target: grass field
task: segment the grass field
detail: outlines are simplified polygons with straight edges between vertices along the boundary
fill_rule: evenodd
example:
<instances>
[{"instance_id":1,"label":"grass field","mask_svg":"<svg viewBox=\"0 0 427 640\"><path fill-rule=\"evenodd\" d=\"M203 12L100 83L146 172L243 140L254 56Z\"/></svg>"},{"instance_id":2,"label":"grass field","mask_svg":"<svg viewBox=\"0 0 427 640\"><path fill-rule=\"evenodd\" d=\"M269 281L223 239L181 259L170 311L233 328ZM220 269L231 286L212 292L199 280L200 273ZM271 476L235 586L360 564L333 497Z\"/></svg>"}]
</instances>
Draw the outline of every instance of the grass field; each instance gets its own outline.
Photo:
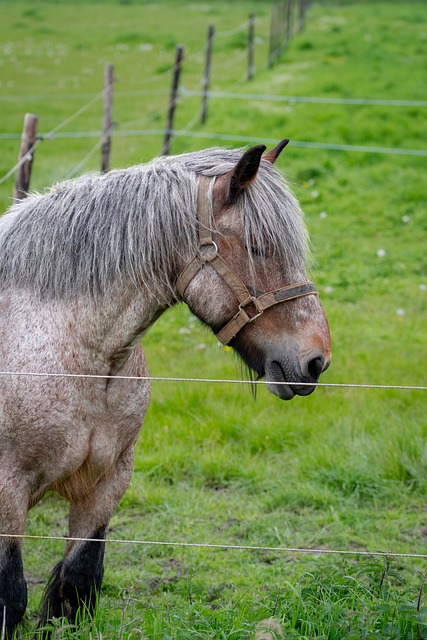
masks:
<instances>
[{"instance_id":1,"label":"grass field","mask_svg":"<svg viewBox=\"0 0 427 640\"><path fill-rule=\"evenodd\" d=\"M244 385L154 382L150 409L139 440L132 483L111 523L110 538L426 554L427 546L427 397L423 391L318 388L313 395L284 404L260 387L255 402ZM118 123L112 149L113 167L147 161L161 151L162 135L135 135L130 132L164 128L175 44L187 47L182 82L185 89L200 89L206 29L213 22L216 30L211 90L252 94L407 100L425 100L427 5L421 2L312 2L304 31L296 35L273 69L266 68L271 3L211 0L202 3L168 0L156 2L42 2L0 1L0 133L19 133L27 110L39 114L39 131L50 132L102 90L104 63L113 62L119 81L115 87L114 120ZM369 557L111 544L107 547L104 585L95 627L84 621L80 635L58 623L58 638L184 639L363 638L427 639L426 559ZM322 382L426 385L427 337L427 223L426 156L303 148L290 144L279 163L305 210L313 248L313 273L331 326L333 361ZM178 107L176 129L264 139L305 141L389 148L427 150L427 107L332 104L211 99L207 124L202 127L196 119L200 98L183 97ZM240 378L238 361L190 316L183 306L165 313L143 341L152 376ZM58 138L42 142L36 152L32 187L40 190L65 177L91 149L98 138ZM44 582L61 554L63 542L27 540L23 546L30 601L23 632L31 635ZM67 506L52 494L29 514L28 533L62 536L67 530ZM251 83L245 82L245 30L238 30L252 10L257 16L256 74ZM100 100L60 131L75 132L100 131L102 105ZM16 163L19 141L0 138L0 178ZM181 136L173 140L173 152L179 153L218 144L222 141ZM0 186L1 211L9 204L14 183L12 178ZM98 151L81 170L99 168Z\"/></svg>"}]
</instances>

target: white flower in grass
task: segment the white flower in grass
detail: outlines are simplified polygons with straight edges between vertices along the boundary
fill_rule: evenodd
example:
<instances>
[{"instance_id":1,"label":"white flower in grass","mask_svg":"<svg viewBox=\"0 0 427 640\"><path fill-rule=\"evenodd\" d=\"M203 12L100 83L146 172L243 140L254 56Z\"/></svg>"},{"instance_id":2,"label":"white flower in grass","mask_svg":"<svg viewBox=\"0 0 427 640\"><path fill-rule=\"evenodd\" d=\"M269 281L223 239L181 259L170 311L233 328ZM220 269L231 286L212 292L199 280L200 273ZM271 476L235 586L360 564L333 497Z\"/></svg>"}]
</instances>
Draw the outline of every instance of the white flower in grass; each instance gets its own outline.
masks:
<instances>
[{"instance_id":1,"label":"white flower in grass","mask_svg":"<svg viewBox=\"0 0 427 640\"><path fill-rule=\"evenodd\" d=\"M423 283L422 283L419 285L419 289L422 291L426 291L427 289L427 285Z\"/></svg>"},{"instance_id":2,"label":"white flower in grass","mask_svg":"<svg viewBox=\"0 0 427 640\"><path fill-rule=\"evenodd\" d=\"M381 258L384 257L385 257L386 253L386 250L385 250L381 248L377 250L377 256Z\"/></svg>"},{"instance_id":3,"label":"white flower in grass","mask_svg":"<svg viewBox=\"0 0 427 640\"><path fill-rule=\"evenodd\" d=\"M402 222L405 224L409 223L411 219L409 215L404 215L402 218Z\"/></svg>"},{"instance_id":4,"label":"white flower in grass","mask_svg":"<svg viewBox=\"0 0 427 640\"><path fill-rule=\"evenodd\" d=\"M324 289L325 293L329 294L333 292L333 287L331 286L328 286L324 287Z\"/></svg>"},{"instance_id":5,"label":"white flower in grass","mask_svg":"<svg viewBox=\"0 0 427 640\"><path fill-rule=\"evenodd\" d=\"M320 211L319 217L322 219L326 219L327 217L327 212L323 211L321 213Z\"/></svg>"},{"instance_id":6,"label":"white flower in grass","mask_svg":"<svg viewBox=\"0 0 427 640\"><path fill-rule=\"evenodd\" d=\"M207 345L204 343L201 343L197 344L195 348L197 349L195 350L205 350Z\"/></svg>"},{"instance_id":7,"label":"white flower in grass","mask_svg":"<svg viewBox=\"0 0 427 640\"><path fill-rule=\"evenodd\" d=\"M318 191L316 190L315 190L311 192L312 197L315 199L317 199L319 196L320 195Z\"/></svg>"},{"instance_id":8,"label":"white flower in grass","mask_svg":"<svg viewBox=\"0 0 427 640\"><path fill-rule=\"evenodd\" d=\"M396 310L396 314L399 316L404 316L405 314L405 310L401 308L399 308Z\"/></svg>"}]
</instances>

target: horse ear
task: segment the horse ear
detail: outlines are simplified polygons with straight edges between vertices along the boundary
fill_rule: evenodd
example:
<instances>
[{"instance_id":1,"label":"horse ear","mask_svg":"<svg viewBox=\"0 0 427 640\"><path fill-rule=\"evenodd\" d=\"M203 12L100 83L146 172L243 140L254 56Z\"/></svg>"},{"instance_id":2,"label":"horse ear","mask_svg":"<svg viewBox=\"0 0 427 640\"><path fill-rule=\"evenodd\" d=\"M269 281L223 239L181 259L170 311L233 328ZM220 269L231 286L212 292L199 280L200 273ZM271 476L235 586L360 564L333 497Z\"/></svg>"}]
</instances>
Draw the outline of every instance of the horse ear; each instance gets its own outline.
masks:
<instances>
[{"instance_id":1,"label":"horse ear","mask_svg":"<svg viewBox=\"0 0 427 640\"><path fill-rule=\"evenodd\" d=\"M220 199L225 203L231 204L235 203L240 195L255 178L261 161L262 155L266 148L265 145L258 145L251 148L245 152L233 169L232 169L215 181L216 191L215 197Z\"/></svg>"},{"instance_id":2,"label":"horse ear","mask_svg":"<svg viewBox=\"0 0 427 640\"><path fill-rule=\"evenodd\" d=\"M264 154L263 159L266 160L272 164L274 164L274 163L281 152L284 148L289 142L289 139L284 139L276 145L272 150Z\"/></svg>"}]
</instances>

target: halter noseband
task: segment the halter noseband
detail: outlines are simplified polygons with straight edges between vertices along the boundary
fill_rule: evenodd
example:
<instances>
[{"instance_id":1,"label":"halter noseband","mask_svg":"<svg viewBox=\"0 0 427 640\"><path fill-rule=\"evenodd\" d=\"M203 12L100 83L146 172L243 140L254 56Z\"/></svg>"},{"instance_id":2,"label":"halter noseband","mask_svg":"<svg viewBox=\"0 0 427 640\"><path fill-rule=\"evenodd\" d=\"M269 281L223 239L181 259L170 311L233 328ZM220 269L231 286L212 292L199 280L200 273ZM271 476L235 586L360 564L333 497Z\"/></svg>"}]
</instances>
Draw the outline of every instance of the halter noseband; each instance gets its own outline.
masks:
<instances>
[{"instance_id":1,"label":"halter noseband","mask_svg":"<svg viewBox=\"0 0 427 640\"><path fill-rule=\"evenodd\" d=\"M238 311L231 319L216 335L221 344L227 345L243 327L257 319L266 309L286 301L309 295L317 295L317 291L314 285L308 281L284 287L268 292L257 292L253 296L240 277L219 254L217 246L213 239L211 226L212 214L212 203L208 193L211 180L207 177L201 176L199 182L198 198L197 207L200 251L184 269L177 279L177 289L182 299L189 284L194 277L206 264L210 264L228 285L235 295L239 303Z\"/></svg>"}]
</instances>

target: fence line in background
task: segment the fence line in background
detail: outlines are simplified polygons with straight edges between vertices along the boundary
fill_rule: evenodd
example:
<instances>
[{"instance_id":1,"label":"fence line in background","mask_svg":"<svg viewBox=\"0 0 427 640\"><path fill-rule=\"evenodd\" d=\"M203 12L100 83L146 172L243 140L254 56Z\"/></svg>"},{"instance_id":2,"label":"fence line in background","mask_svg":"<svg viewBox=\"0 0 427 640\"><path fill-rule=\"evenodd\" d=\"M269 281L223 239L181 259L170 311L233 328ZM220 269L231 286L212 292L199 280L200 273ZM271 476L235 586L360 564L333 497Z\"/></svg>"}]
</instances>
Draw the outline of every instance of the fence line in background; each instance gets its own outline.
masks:
<instances>
[{"instance_id":1,"label":"fence line in background","mask_svg":"<svg viewBox=\"0 0 427 640\"><path fill-rule=\"evenodd\" d=\"M178 46L174 65L155 75L144 80L144 83L152 82L172 72L172 86L168 110L168 120L165 129L113 132L117 136L133 136L164 135L163 154L169 153L172 136L200 138L244 143L257 142L275 143L275 140L207 132L189 131L196 123L197 113L182 129L174 129L173 122L174 113L179 97L202 97L202 106L199 112L203 123L206 118L208 98L271 102L383 106L396 107L427 107L427 100L394 100L359 98L345 98L239 93L227 91L209 91L209 80L214 27L209 25L206 60L202 90L191 90L178 87L179 75L182 63L182 48ZM103 150L101 171L108 170L108 154L112 134L111 107L112 87L114 80L112 71L106 80L103 92L92 94L80 94L92 97L89 101L51 131L41 136L19 162L0 179L0 185L15 173L28 165L28 161L41 139L60 137L97 137L102 135L102 143ZM298 12L294 11L293 0L283 0L271 7L270 54L266 67L270 66L289 42L294 32L303 29L307 4L307 0L295 0L298 4ZM427 149L408 149L307 141L292 141L293 147L386 154L407 155L427 157ZM59 131L93 105L104 95L104 121L102 134L95 132L70 132L58 135ZM216 37L225 38L248 30L247 51L242 54L248 58L247 68L243 79L250 80L253 74L254 66L253 56L255 15L250 14L248 20L233 29L217 33ZM92 156L100 145L97 143L71 171L67 176L75 175ZM117 95L163 95L165 91L151 90L142 90L131 92L118 92ZM0 134L0 139L11 139L20 138L19 134ZM187 61L199 57L203 48L187 57ZM293 29L293 22L298 19L298 29ZM151 120L156 116L150 116L138 122ZM181 48L181 56L177 52Z\"/></svg>"},{"instance_id":2,"label":"fence line in background","mask_svg":"<svg viewBox=\"0 0 427 640\"><path fill-rule=\"evenodd\" d=\"M176 55L171 87L166 129L164 135L164 139L162 151L162 155L167 155L169 154L172 135L175 111L177 105L179 82L183 59L184 52L184 48L181 44L176 47Z\"/></svg>"},{"instance_id":3,"label":"fence line in background","mask_svg":"<svg viewBox=\"0 0 427 640\"><path fill-rule=\"evenodd\" d=\"M305 141L291 140L289 146L318 149L370 153L403 155L427 157L427 150L423 149L416 149L394 148L328 143ZM254 143L271 144L277 144L277 139L262 137L256 137L209 132L178 130L175 129L170 132L173 136L194 138L209 139L220 141L240 142L244 144ZM154 129L152 130L139 130L117 131L113 132L113 136L122 137L155 136L164 135L165 129ZM75 136L63 134L61 137L94 137L99 136L99 132L78 132Z\"/></svg>"},{"instance_id":4,"label":"fence line in background","mask_svg":"<svg viewBox=\"0 0 427 640\"><path fill-rule=\"evenodd\" d=\"M49 131L47 134L44 134L43 139L53 138L57 132L72 122L82 114L86 111L98 101L103 98L104 92L103 90L97 94L90 100L62 122Z\"/></svg>"},{"instance_id":5,"label":"fence line in background","mask_svg":"<svg viewBox=\"0 0 427 640\"><path fill-rule=\"evenodd\" d=\"M246 21L242 23L237 27L229 30L228 30L216 33L216 38L220 38L229 37L236 34L246 30L247 26L247 22Z\"/></svg>"},{"instance_id":6,"label":"fence line in background","mask_svg":"<svg viewBox=\"0 0 427 640\"><path fill-rule=\"evenodd\" d=\"M349 151L369 153L390 154L416 156L427 157L427 150L421 149L390 148L382 147L328 143L305 141L291 140L288 146L328 150ZM179 137L188 137L218 140L225 141L247 143L276 144L278 139L271 139L264 137L255 137L217 133L211 132L172 130L173 135ZM134 131L134 135L151 135L150 132L139 131L141 132ZM159 136L162 132L161 130L153 130L152 133ZM122 132L118 132L114 135L120 136Z\"/></svg>"},{"instance_id":7,"label":"fence line in background","mask_svg":"<svg viewBox=\"0 0 427 640\"><path fill-rule=\"evenodd\" d=\"M394 147L390 148L386 147L381 147L318 142L308 141L291 140L289 146L304 148L368 153L387 154L427 157L427 149L409 149ZM170 132L173 136L216 140L221 141L238 142L244 145L253 143L276 144L278 139L272 138L235 135L211 132L193 131L172 129ZM166 129L158 129L126 130L112 131L112 137L131 137L164 136ZM60 139L73 138L96 138L101 135L101 131L79 131L75 132L63 132L53 137Z\"/></svg>"},{"instance_id":8,"label":"fence line in background","mask_svg":"<svg viewBox=\"0 0 427 640\"><path fill-rule=\"evenodd\" d=\"M265 380L224 379L206 378L178 377L142 376L108 375L100 374L83 374L59 372L36 372L14 371L0 371L0 377L25 377L77 379L96 379L105 380L109 379L133 381L183 382L196 383L225 384L260 385L266 386L271 383ZM284 381L282 382L274 382L274 385L283 386L301 386L333 388L347 388L368 389L391 390L404 390L427 391L427 386L402 384L387 385L364 383L316 383L308 382Z\"/></svg>"},{"instance_id":9,"label":"fence line in background","mask_svg":"<svg viewBox=\"0 0 427 640\"><path fill-rule=\"evenodd\" d=\"M25 115L19 155L19 167L16 173L16 179L13 198L15 202L25 198L29 189L32 167L34 159L34 154L37 144L37 130L38 116L34 114L28 113Z\"/></svg>"},{"instance_id":10,"label":"fence line in background","mask_svg":"<svg viewBox=\"0 0 427 640\"><path fill-rule=\"evenodd\" d=\"M146 117L130 121L126 121L121 123L121 127L125 127L130 125L141 124L146 122L150 122L158 119L158 117L166 114L169 108L169 105L164 105L163 107L151 113ZM121 129L121 131L126 131L126 129Z\"/></svg>"},{"instance_id":11,"label":"fence line in background","mask_svg":"<svg viewBox=\"0 0 427 640\"><path fill-rule=\"evenodd\" d=\"M70 179L77 175L77 174L85 165L95 154L101 147L103 143L103 138L100 138L85 156L65 175L64 180Z\"/></svg>"},{"instance_id":12,"label":"fence line in background","mask_svg":"<svg viewBox=\"0 0 427 640\"><path fill-rule=\"evenodd\" d=\"M254 75L255 69L254 57L255 37L255 32L256 16L252 12L249 16L248 25L248 60L247 79L248 81L252 80Z\"/></svg>"},{"instance_id":13,"label":"fence line in background","mask_svg":"<svg viewBox=\"0 0 427 640\"><path fill-rule=\"evenodd\" d=\"M113 96L113 89L115 80L114 73L114 66L111 64L106 64L104 70L104 96L103 111L101 149L101 173L108 172L110 165L111 139L111 134L113 126L112 118Z\"/></svg>"},{"instance_id":14,"label":"fence line in background","mask_svg":"<svg viewBox=\"0 0 427 640\"><path fill-rule=\"evenodd\" d=\"M101 172L108 171L112 128L112 91L114 80L113 65L106 65L104 88L103 92L92 94L81 94L90 97L89 101L63 122L39 139L52 139L59 130L71 122L96 102L100 97L104 95L104 108L102 142L95 145L69 173L67 177L74 175L92 156L98 147L102 145L101 162ZM172 85L168 111L168 115L162 153L168 155L171 142L175 109L178 101L178 85L182 61L183 47L179 46L176 50L175 62L172 68ZM24 185L22 189L15 188L15 199L18 192L23 198L27 195L29 188L29 177L33 153L40 140L36 140L35 144L30 144L30 148L23 152L21 143L21 157L17 164L8 171L0 180L0 186L17 171L25 172L24 178L28 177L28 180L20 180L19 185ZM249 77L254 68L253 60L254 40L254 20L251 14L248 22L244 22L236 28L218 33L218 37L222 38L232 36L248 29L248 70L245 75ZM214 27L210 25L209 29L206 66L204 75L203 100L201 111L202 123L206 119L212 46L213 40ZM145 83L153 82L169 74L170 69L166 68L165 70L144 80ZM187 56L187 60L197 59L203 49ZM163 93L155 91L144 91L140 92L122 92L122 94L137 93L141 94L156 93ZM3 134L0 139L14 139L15 135ZM186 131L196 123L192 120L185 126ZM32 96L36 99L41 99L41 96Z\"/></svg>"},{"instance_id":15,"label":"fence line in background","mask_svg":"<svg viewBox=\"0 0 427 640\"><path fill-rule=\"evenodd\" d=\"M99 95L99 92L92 92L90 93L60 94L62 93L54 94L25 95L19 96L0 96L0 102L12 101L31 100L49 101L62 100L60 101L78 100L92 98ZM145 89L122 91L116 91L115 95L119 97L134 97L146 95L166 95L170 92L166 89Z\"/></svg>"},{"instance_id":16,"label":"fence line in background","mask_svg":"<svg viewBox=\"0 0 427 640\"><path fill-rule=\"evenodd\" d=\"M31 148L30 148L25 156L21 157L17 163L0 179L0 186L5 182L17 172L20 168L28 159L37 147L41 142L43 140L38 139ZM18 139L21 137L18 133L17 137Z\"/></svg>"},{"instance_id":17,"label":"fence line in background","mask_svg":"<svg viewBox=\"0 0 427 640\"><path fill-rule=\"evenodd\" d=\"M151 82L154 82L162 78L166 75L170 73L176 73L177 67L177 62L176 60L173 66L153 76L144 79L144 84ZM245 22L240 25L234 29L227 31L220 32L216 33L216 37L219 38L227 37L231 35L234 35L246 29L247 27L247 22ZM204 54L205 48L204 46L198 50L192 53L188 53L186 56L186 62L198 59L200 55ZM117 92L116 96L125 95L130 95L127 93L121 93ZM138 93L136 94L131 95L139 95Z\"/></svg>"},{"instance_id":18,"label":"fence line in background","mask_svg":"<svg viewBox=\"0 0 427 640\"><path fill-rule=\"evenodd\" d=\"M210 98L270 102L307 103L319 104L377 106L415 107L427 107L427 101L417 100L397 100L354 98L341 98L327 97L305 96L283 95L244 93L237 93L222 91L211 91L207 93ZM193 97L199 97L202 91L190 90L182 88L178 91L183 95Z\"/></svg>"},{"instance_id":19,"label":"fence line in background","mask_svg":"<svg viewBox=\"0 0 427 640\"><path fill-rule=\"evenodd\" d=\"M225 69L229 70L233 66L238 64L247 59L247 51L243 50L241 51L233 52L233 57L223 62L215 64L215 69ZM246 78L248 72L245 72L244 77ZM209 91L208 93L208 97L212 97Z\"/></svg>"},{"instance_id":20,"label":"fence line in background","mask_svg":"<svg viewBox=\"0 0 427 640\"><path fill-rule=\"evenodd\" d=\"M214 543L203 543L172 541L154 541L150 540L106 538L105 539L64 536L57 536L22 534L16 534L0 533L0 538L5 538L39 540L48 540L68 542L87 542L115 544L128 544L152 546L171 546L176 547L227 550L265 551L281 553L298 553L315 555L326 554L335 554L353 556L363 556L393 558L391 557L404 558L427 559L427 554L408 553L361 550L340 550L316 548L282 547L254 545L237 545Z\"/></svg>"},{"instance_id":21,"label":"fence line in background","mask_svg":"<svg viewBox=\"0 0 427 640\"><path fill-rule=\"evenodd\" d=\"M286 95L243 93L229 93L222 91L212 91L207 94L213 98L229 98L239 100L276 101L280 102L325 104L348 105L364 105L400 107L427 107L427 101L423 100L397 99L367 98L349 98L333 97ZM12 100L33 100L38 99L43 100L76 100L99 97L100 93L83 93L71 95L69 94L45 95L36 96L34 95L8 97ZM123 91L115 91L115 97L127 97L152 96L168 95L170 90L166 89L146 89ZM0 139L9 137L7 136L19 137L19 134L12 134L0 133ZM181 88L178 93L192 95L192 91ZM7 95L6 97L0 97L0 103L8 99ZM247 55L242 53L241 60ZM231 64L227 61L226 65ZM197 93L193 94L197 97Z\"/></svg>"},{"instance_id":22,"label":"fence line in background","mask_svg":"<svg viewBox=\"0 0 427 640\"><path fill-rule=\"evenodd\" d=\"M202 80L202 85L203 89L201 93L202 101L200 116L201 125L205 123L207 116L207 111L209 91L209 87L211 72L212 51L215 32L214 25L210 24L208 27L206 44L205 61L204 70Z\"/></svg>"},{"instance_id":23,"label":"fence line in background","mask_svg":"<svg viewBox=\"0 0 427 640\"><path fill-rule=\"evenodd\" d=\"M289 146L327 150L345 151L366 153L391 154L412 156L427 157L427 149L413 149L393 147L380 147L372 146L352 145L337 143L328 143L309 141L290 140ZM189 131L186 129L169 129L171 136L207 139L220 141L239 142L243 144L259 143L272 144L277 144L277 138L257 137L210 132L194 131ZM156 129L126 130L112 131L112 137L131 137L164 136L167 130L165 129ZM78 131L76 132L63 132L53 137L61 139L86 138L97 138L101 136L101 131ZM0 185L15 172L18 165L15 165L0 181ZM151 116L144 120L150 120ZM42 134L42 140L46 137ZM48 138L53 138L49 134Z\"/></svg>"},{"instance_id":24,"label":"fence line in background","mask_svg":"<svg viewBox=\"0 0 427 640\"><path fill-rule=\"evenodd\" d=\"M53 139L60 130L75 120L79 116L88 109L103 96L103 92L100 92L70 116L56 126L45 134L38 136L36 141L32 147L30 148L25 156L19 160L17 164L8 171L0 180L0 186L9 178L20 169L20 167L28 160L27 156L33 153L42 140L49 139Z\"/></svg>"}]
</instances>

